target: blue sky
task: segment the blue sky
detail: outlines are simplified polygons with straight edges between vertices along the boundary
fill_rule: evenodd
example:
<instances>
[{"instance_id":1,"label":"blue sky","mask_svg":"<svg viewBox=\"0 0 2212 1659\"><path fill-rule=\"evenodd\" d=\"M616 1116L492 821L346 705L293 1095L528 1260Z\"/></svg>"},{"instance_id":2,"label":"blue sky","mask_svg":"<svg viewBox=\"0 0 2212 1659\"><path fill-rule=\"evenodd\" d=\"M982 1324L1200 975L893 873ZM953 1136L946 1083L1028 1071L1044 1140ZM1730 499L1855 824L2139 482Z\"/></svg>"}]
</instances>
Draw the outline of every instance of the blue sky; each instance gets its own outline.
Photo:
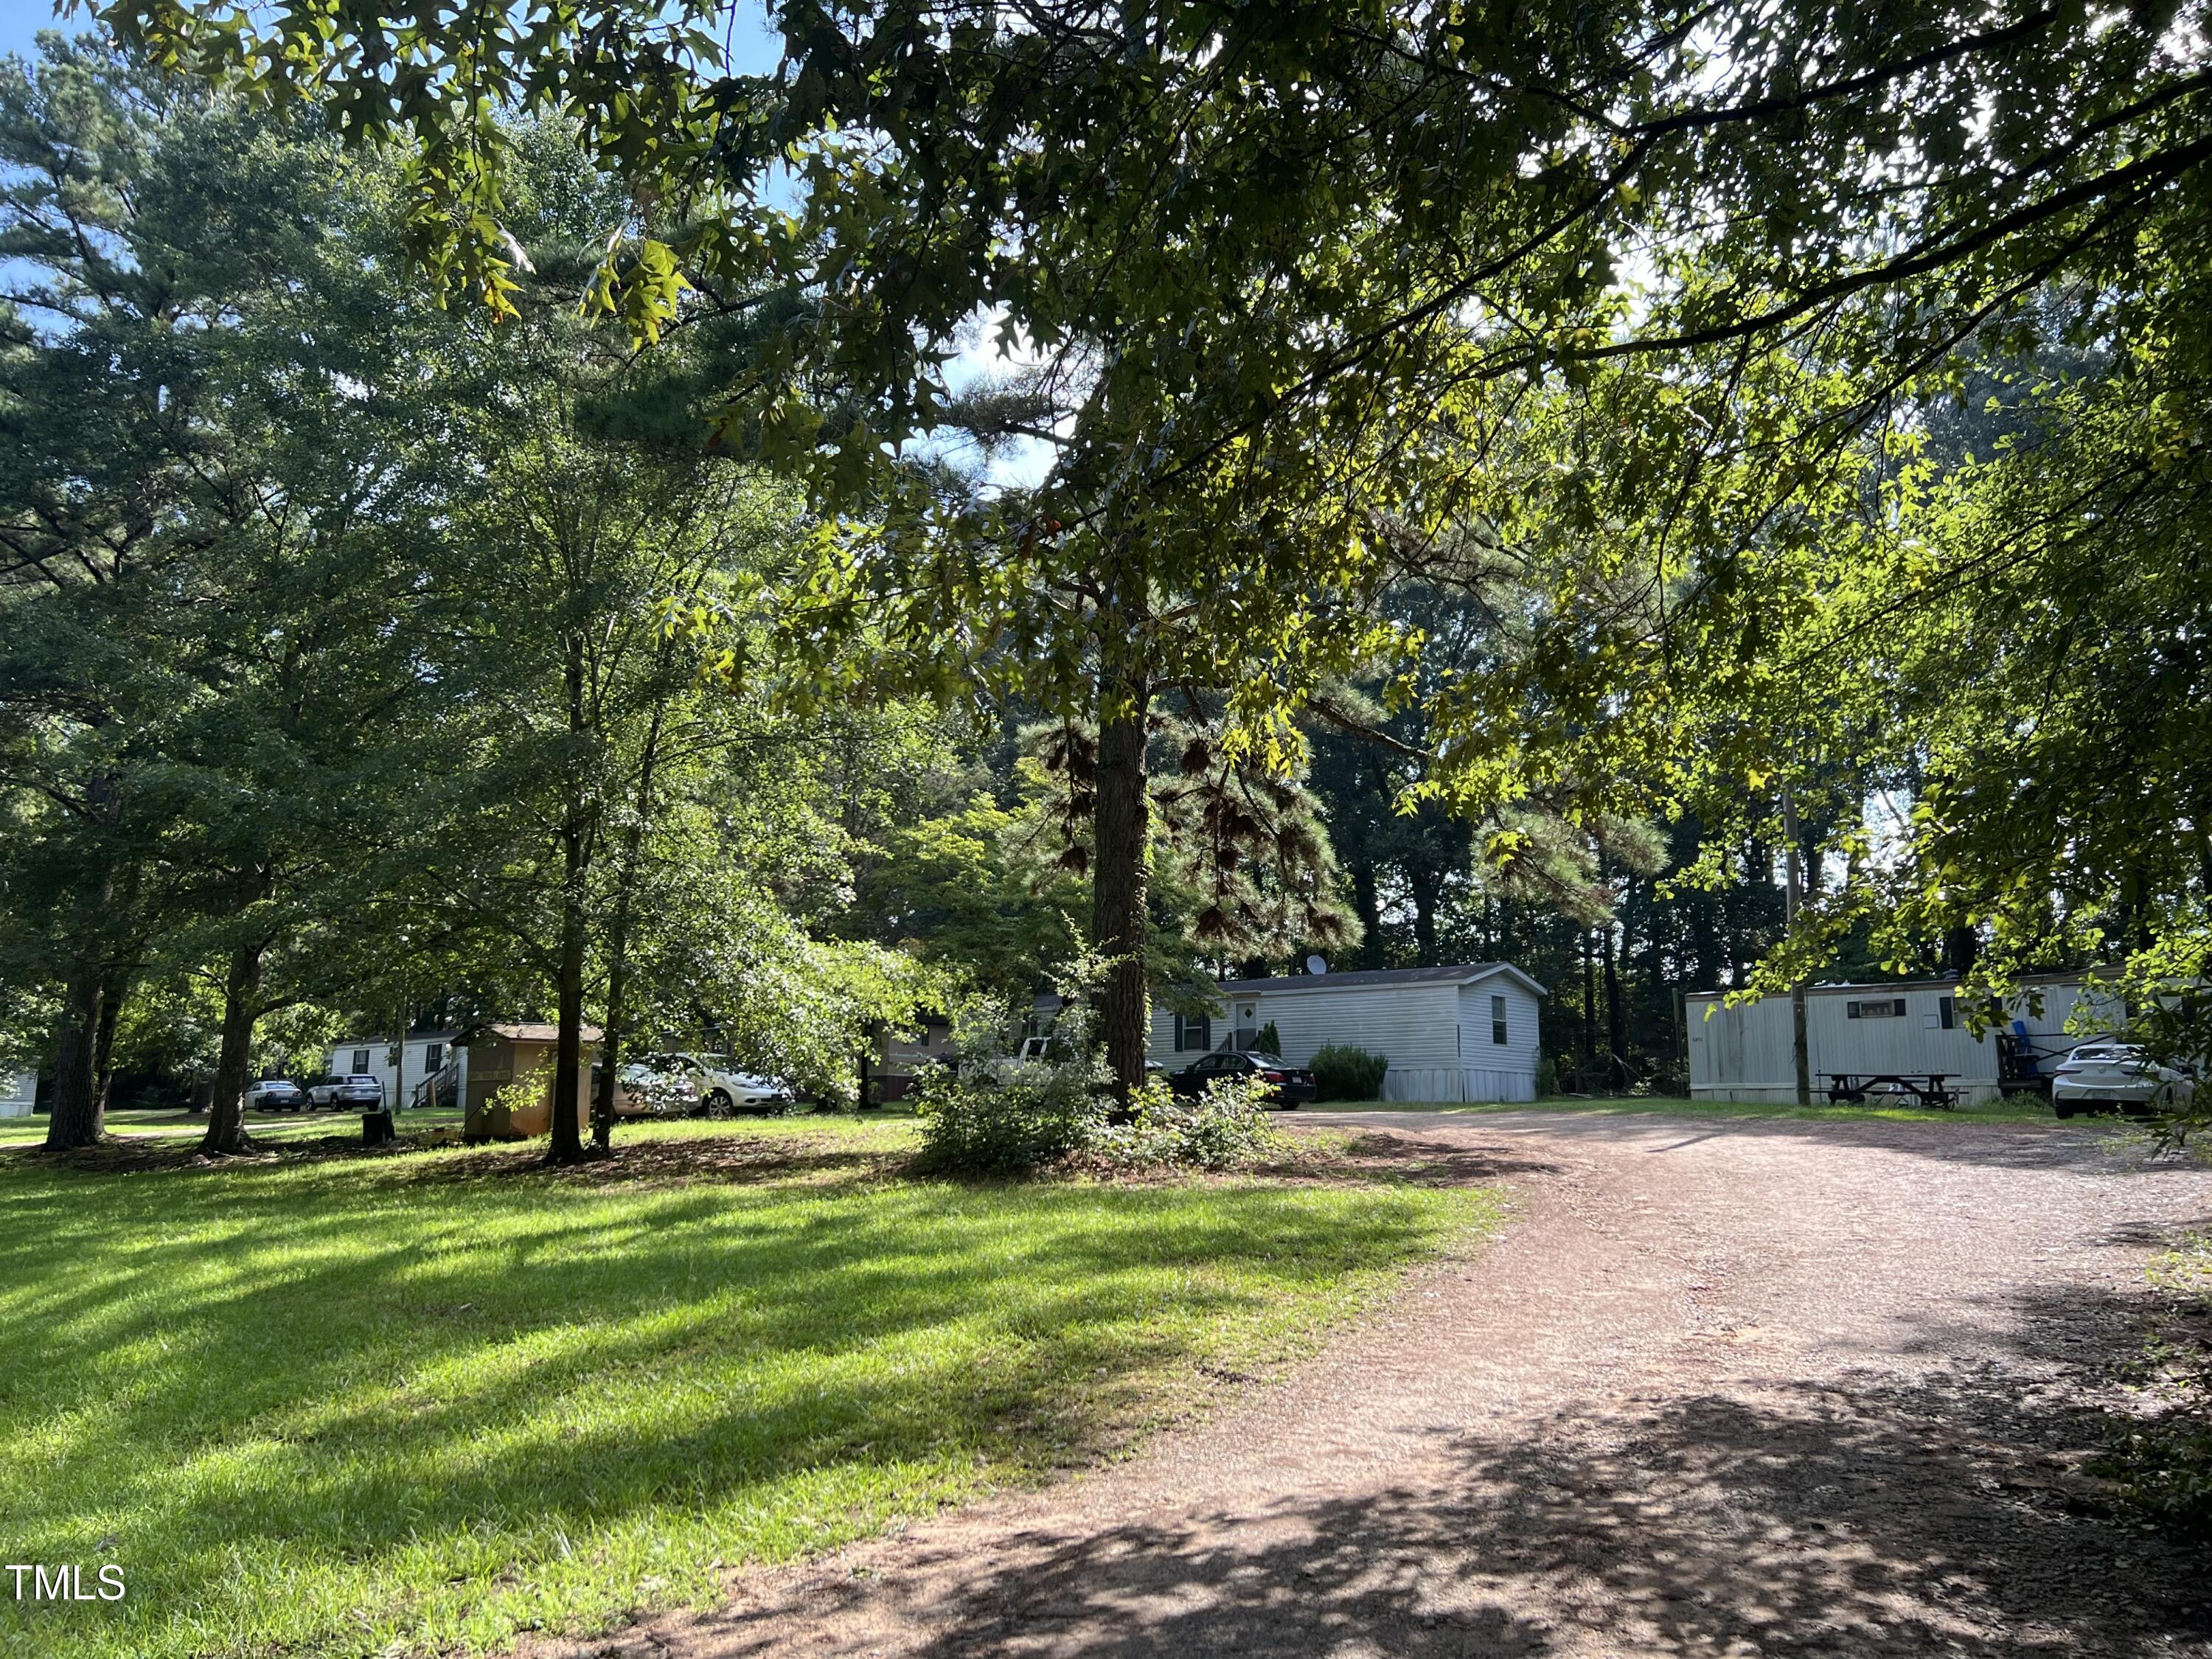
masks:
<instances>
[{"instance_id":1,"label":"blue sky","mask_svg":"<svg viewBox=\"0 0 2212 1659\"><path fill-rule=\"evenodd\" d=\"M28 56L33 50L35 34L41 29L59 27L75 31L88 27L82 15L64 22L57 22L55 8L45 0L0 0L0 55L11 52Z\"/></svg>"}]
</instances>

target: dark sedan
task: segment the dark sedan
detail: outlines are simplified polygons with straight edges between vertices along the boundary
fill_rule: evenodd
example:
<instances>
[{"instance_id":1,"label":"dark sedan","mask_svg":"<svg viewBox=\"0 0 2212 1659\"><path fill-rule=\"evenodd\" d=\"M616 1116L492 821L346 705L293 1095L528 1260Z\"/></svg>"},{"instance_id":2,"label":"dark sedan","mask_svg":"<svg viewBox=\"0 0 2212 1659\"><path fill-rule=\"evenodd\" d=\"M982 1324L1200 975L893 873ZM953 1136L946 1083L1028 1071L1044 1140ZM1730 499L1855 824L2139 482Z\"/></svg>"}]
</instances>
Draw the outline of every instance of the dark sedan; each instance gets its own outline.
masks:
<instances>
[{"instance_id":1,"label":"dark sedan","mask_svg":"<svg viewBox=\"0 0 2212 1659\"><path fill-rule=\"evenodd\" d=\"M1279 1058L1262 1053L1224 1052L1206 1054L1188 1067L1169 1075L1170 1086L1176 1095L1196 1099L1212 1082L1255 1073L1271 1085L1268 1103L1281 1109L1293 1109L1316 1097L1315 1078L1310 1070L1285 1066Z\"/></svg>"}]
</instances>

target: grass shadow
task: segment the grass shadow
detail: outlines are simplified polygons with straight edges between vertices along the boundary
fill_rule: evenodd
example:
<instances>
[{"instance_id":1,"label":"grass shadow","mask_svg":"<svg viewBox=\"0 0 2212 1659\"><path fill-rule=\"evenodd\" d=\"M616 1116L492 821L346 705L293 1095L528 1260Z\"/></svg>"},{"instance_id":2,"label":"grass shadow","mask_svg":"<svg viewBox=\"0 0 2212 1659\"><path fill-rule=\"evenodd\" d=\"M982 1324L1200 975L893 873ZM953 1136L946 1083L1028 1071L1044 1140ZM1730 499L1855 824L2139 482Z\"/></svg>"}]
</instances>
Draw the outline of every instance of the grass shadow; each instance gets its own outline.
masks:
<instances>
[{"instance_id":1,"label":"grass shadow","mask_svg":"<svg viewBox=\"0 0 2212 1659\"><path fill-rule=\"evenodd\" d=\"M642 1137L615 1164L548 1171L528 1148L148 1166L125 1176L12 1159L0 1171L0 1502L17 1560L115 1560L131 1577L129 1601L94 1612L0 1602L1 1648L57 1656L185 1656L216 1638L270 1652L484 1648L526 1628L602 1625L636 1607L711 1595L720 1562L787 1557L1115 1443L1224 1376L1266 1368L1380 1288L1390 1270L1492 1212L1482 1192L1241 1182L1126 1188L1093 1182L969 1187L898 1178L902 1146L780 1131Z\"/></svg>"}]
</instances>

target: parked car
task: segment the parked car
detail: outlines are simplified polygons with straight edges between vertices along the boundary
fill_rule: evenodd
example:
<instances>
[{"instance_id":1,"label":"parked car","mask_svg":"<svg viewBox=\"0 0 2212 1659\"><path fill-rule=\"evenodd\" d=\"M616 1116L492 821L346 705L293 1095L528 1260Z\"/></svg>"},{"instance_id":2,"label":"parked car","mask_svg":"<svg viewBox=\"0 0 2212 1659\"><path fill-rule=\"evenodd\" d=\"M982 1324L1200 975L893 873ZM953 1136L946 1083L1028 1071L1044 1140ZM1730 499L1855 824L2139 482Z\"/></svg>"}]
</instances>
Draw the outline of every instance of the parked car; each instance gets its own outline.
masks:
<instances>
[{"instance_id":1,"label":"parked car","mask_svg":"<svg viewBox=\"0 0 2212 1659\"><path fill-rule=\"evenodd\" d=\"M2193 1097L2194 1076L2187 1067L2155 1063L2140 1046L2099 1041L2077 1047L2057 1064L2051 1079L2051 1099L2057 1116L2068 1119L2080 1113L2118 1111L2146 1117L2187 1104Z\"/></svg>"},{"instance_id":2,"label":"parked car","mask_svg":"<svg viewBox=\"0 0 2212 1659\"><path fill-rule=\"evenodd\" d=\"M378 1077L369 1074L352 1074L343 1076L325 1076L313 1080L306 1093L309 1109L372 1112L383 1109L386 1103L382 1083Z\"/></svg>"},{"instance_id":3,"label":"parked car","mask_svg":"<svg viewBox=\"0 0 2212 1659\"><path fill-rule=\"evenodd\" d=\"M1220 1052L1206 1054L1194 1064L1168 1076L1170 1089L1178 1096L1196 1099L1212 1082L1256 1073L1271 1085L1267 1103L1290 1110L1316 1097L1314 1074L1308 1069L1285 1066L1279 1058L1262 1053Z\"/></svg>"},{"instance_id":4,"label":"parked car","mask_svg":"<svg viewBox=\"0 0 2212 1659\"><path fill-rule=\"evenodd\" d=\"M249 1084L245 1091L244 1107L246 1111L301 1111L306 1097L301 1089L290 1080L283 1079L264 1079Z\"/></svg>"},{"instance_id":5,"label":"parked car","mask_svg":"<svg viewBox=\"0 0 2212 1659\"><path fill-rule=\"evenodd\" d=\"M723 1116L740 1109L777 1111L790 1106L795 1091L787 1080L735 1070L722 1060L675 1051L641 1055L637 1063L654 1071L689 1079L698 1093L698 1109L711 1116Z\"/></svg>"},{"instance_id":6,"label":"parked car","mask_svg":"<svg viewBox=\"0 0 2212 1659\"><path fill-rule=\"evenodd\" d=\"M623 1066L619 1076L619 1112L627 1116L690 1116L699 1110L699 1092L696 1082L684 1072L662 1066L658 1056L647 1060L636 1061Z\"/></svg>"}]
</instances>

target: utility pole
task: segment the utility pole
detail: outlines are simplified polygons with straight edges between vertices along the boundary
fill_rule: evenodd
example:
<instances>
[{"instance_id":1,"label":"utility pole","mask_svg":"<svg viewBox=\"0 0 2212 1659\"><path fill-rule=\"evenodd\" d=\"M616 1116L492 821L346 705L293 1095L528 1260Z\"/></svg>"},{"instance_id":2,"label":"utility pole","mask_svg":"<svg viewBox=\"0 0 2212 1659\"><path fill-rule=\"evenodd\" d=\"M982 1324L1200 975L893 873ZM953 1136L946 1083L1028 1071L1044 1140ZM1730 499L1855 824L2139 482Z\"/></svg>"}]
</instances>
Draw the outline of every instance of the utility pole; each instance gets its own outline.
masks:
<instances>
[{"instance_id":1,"label":"utility pole","mask_svg":"<svg viewBox=\"0 0 2212 1659\"><path fill-rule=\"evenodd\" d=\"M1785 917L1793 932L1798 917L1802 890L1801 848L1793 791L1785 784L1782 793L1783 828L1785 839ZM1793 981L1790 992L1796 1103L1803 1107L1811 1105L1811 1081L1808 1035L1806 985L1802 975Z\"/></svg>"}]
</instances>

